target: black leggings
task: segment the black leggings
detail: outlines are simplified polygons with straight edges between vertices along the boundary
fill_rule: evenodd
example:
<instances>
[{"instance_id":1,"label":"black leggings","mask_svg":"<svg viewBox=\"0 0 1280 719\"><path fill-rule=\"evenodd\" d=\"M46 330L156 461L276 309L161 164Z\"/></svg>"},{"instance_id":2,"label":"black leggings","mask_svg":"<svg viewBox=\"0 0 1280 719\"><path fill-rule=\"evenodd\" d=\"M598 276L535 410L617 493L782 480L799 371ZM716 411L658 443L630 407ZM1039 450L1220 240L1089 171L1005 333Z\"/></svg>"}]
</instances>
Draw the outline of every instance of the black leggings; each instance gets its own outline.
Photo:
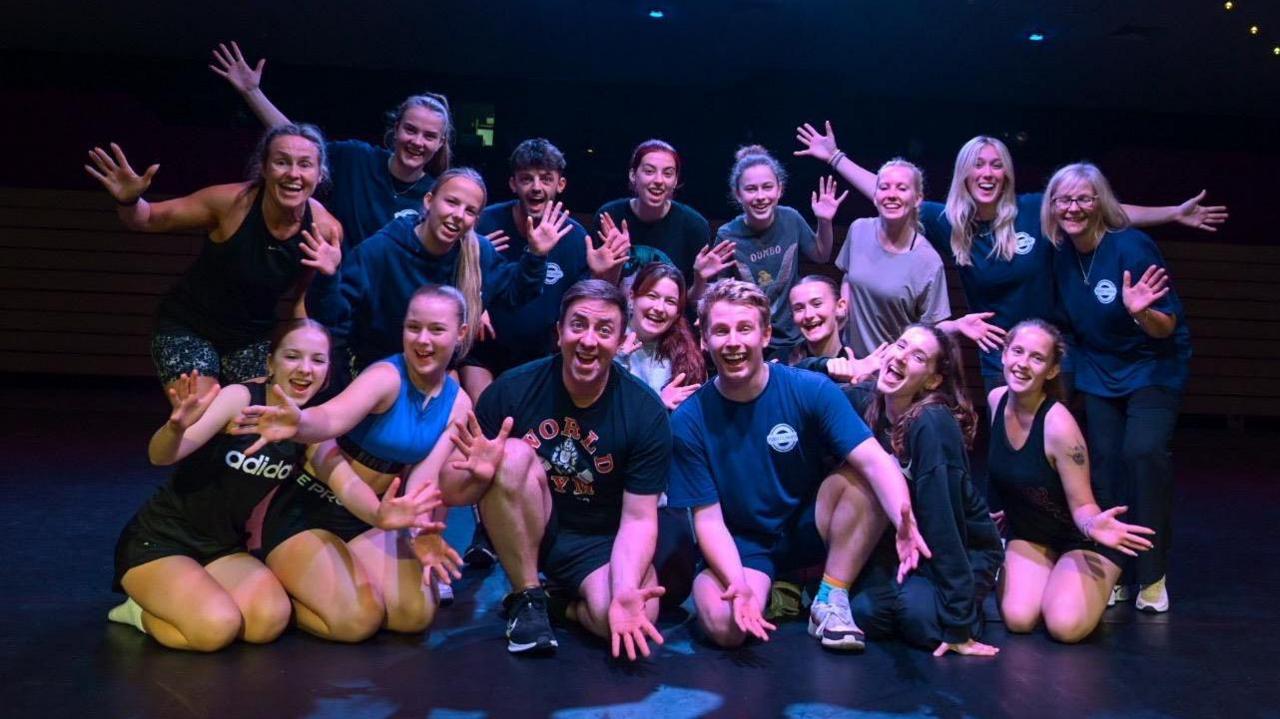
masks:
<instances>
[{"instance_id":1,"label":"black leggings","mask_svg":"<svg viewBox=\"0 0 1280 719\"><path fill-rule=\"evenodd\" d=\"M1173 490L1173 470L1170 446L1177 419L1180 396L1169 388L1150 386L1121 397L1103 397L1081 392L1085 399L1087 422L1087 434L1093 470L1093 488L1100 506L1104 509L1123 504L1130 508L1121 520L1155 529L1154 549L1143 553L1133 563L1136 581L1143 585L1155 582L1166 574L1172 537L1171 526Z\"/></svg>"}]
</instances>

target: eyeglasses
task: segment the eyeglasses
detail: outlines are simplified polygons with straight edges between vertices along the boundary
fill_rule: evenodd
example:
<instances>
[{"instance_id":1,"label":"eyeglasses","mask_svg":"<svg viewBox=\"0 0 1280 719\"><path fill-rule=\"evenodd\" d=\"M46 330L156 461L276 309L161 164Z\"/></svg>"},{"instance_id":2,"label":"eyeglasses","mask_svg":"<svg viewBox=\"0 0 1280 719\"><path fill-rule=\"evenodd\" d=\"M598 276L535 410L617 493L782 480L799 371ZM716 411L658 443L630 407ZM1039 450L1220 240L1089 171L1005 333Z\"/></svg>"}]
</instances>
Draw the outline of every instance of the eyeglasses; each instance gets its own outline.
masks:
<instances>
[{"instance_id":1,"label":"eyeglasses","mask_svg":"<svg viewBox=\"0 0 1280 719\"><path fill-rule=\"evenodd\" d=\"M1096 203L1097 197L1093 195L1082 195L1078 196L1059 196L1053 198L1053 202L1056 208L1064 210L1070 208L1072 204L1078 205L1082 209L1092 209Z\"/></svg>"}]
</instances>

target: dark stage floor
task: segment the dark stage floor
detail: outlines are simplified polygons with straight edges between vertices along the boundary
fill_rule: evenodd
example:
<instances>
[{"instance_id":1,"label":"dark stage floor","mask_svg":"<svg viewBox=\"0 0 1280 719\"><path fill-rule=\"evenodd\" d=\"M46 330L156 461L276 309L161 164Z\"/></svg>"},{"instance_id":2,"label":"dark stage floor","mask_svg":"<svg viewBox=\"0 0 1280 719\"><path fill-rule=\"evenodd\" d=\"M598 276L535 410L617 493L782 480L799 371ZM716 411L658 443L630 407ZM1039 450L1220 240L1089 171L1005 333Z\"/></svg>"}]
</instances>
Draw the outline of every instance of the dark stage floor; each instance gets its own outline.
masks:
<instances>
[{"instance_id":1,"label":"dark stage floor","mask_svg":"<svg viewBox=\"0 0 1280 719\"><path fill-rule=\"evenodd\" d=\"M1280 642L1280 545L1273 539L1280 499L1273 453L1280 435L1274 428L1237 434L1214 428L1186 427L1177 435L1178 533L1170 582L1173 612L1163 616L1138 615L1131 607L1112 609L1099 632L1081 646L1059 646L1042 634L1012 637L994 622L987 638L1004 649L997 659L933 657L897 644L875 644L862 656L827 655L806 635L802 623L785 624L771 643L733 652L711 649L679 615L663 622L668 644L650 660L634 665L610 661L602 642L562 629L560 654L543 660L508 656L495 606L506 587L500 571L466 576L457 600L426 637L379 636L361 646L334 646L292 630L270 647L237 646L212 656L167 651L136 631L105 622L106 611L119 599L108 591L112 551L119 528L165 475L145 462L146 438L163 416L163 399L149 382L108 390L83 384L25 389L26 380L9 378L0 385L0 447L4 452L2 525L7 547L0 618L0 715L8 717L426 717L437 719L493 717L752 717L835 718L1038 716L1124 717L1280 717L1280 675L1275 654ZM450 531L460 547L470 528L464 514Z\"/></svg>"}]
</instances>

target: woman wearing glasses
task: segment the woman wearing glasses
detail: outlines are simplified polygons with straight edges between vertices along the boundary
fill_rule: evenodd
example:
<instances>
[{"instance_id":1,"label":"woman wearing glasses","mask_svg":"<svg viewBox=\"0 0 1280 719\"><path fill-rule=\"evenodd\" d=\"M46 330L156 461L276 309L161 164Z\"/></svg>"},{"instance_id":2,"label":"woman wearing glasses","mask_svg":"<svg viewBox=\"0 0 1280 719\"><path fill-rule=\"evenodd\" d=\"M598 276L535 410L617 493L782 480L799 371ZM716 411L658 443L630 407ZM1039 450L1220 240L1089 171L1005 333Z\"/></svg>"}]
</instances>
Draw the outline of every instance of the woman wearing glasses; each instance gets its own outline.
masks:
<instances>
[{"instance_id":1,"label":"woman wearing glasses","mask_svg":"<svg viewBox=\"0 0 1280 719\"><path fill-rule=\"evenodd\" d=\"M1140 586L1136 608L1157 612L1168 611L1169 601L1165 580L1171 536L1173 473L1170 448L1180 397L1187 381L1190 337L1180 300L1170 287L1164 261L1151 238L1130 227L1131 221L1098 168L1085 162L1062 167L1049 181L1040 213L1042 232L1059 249L1054 260L1058 302L1077 340L1075 387L1084 397L1088 419L1087 438L1102 506L1129 505L1134 523L1155 529L1154 548L1134 560L1136 581Z\"/></svg>"},{"instance_id":2,"label":"woman wearing glasses","mask_svg":"<svg viewBox=\"0 0 1280 719\"><path fill-rule=\"evenodd\" d=\"M1054 319L1058 316L1051 276L1054 253L1040 227L1041 193L1015 195L1013 163L1008 148L997 138L977 136L965 143L958 152L946 202L922 202L919 215L926 237L942 257L954 259L971 313L992 313L988 333L979 339L982 378L987 391L1003 384L1000 350L1003 335L1018 322L1030 318ZM876 175L855 162L838 147L829 121L822 133L807 123L797 129L797 139L804 148L796 152L827 163L870 200L875 197ZM1227 219L1226 207L1200 205L1204 192L1178 205L1161 207L1122 206L1132 225L1147 226L1176 222L1210 232Z\"/></svg>"}]
</instances>

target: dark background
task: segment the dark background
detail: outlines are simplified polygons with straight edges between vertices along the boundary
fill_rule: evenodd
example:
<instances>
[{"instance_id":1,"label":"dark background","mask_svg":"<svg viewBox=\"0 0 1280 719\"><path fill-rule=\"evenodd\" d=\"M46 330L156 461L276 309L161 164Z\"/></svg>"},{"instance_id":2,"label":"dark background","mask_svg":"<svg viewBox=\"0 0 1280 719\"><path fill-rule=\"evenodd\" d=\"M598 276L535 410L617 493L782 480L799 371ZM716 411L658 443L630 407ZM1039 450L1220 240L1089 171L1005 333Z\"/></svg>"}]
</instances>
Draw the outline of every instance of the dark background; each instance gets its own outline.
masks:
<instances>
[{"instance_id":1,"label":"dark background","mask_svg":"<svg viewBox=\"0 0 1280 719\"><path fill-rule=\"evenodd\" d=\"M760 141L786 162L794 177L785 200L807 212L807 197L822 166L812 160L792 157L796 124L831 119L842 148L870 168L897 154L925 167L928 198L944 199L956 149L974 133L1004 137L1015 156L1019 191L1038 191L1056 166L1083 158L1099 163L1126 202L1172 204L1207 186L1211 201L1230 204L1233 219L1214 241L1267 244L1280 148L1280 59L1269 49L1280 42L1280 3L1241 1L1228 13L1220 1L1068 1L908 0L897 2L754 0L440 3L404 0L291 3L82 3L54 0L7 8L0 29L0 118L6 139L0 186L96 189L81 169L88 146L118 140L137 166L161 162L154 192L179 195L209 184L239 179L260 126L228 84L205 68L216 42L237 39L251 61L267 56L263 89L290 118L318 123L332 138L381 139L384 113L410 92L446 92L461 126L480 113L495 117L495 145L484 149L468 126L458 127L457 160L479 167L491 184L491 201L505 199L506 154L520 139L543 134L561 147L569 158L567 202L580 213L625 193L625 168L633 145L653 135L673 142L685 158L684 188L678 196L716 221L732 217L725 178L736 146ZM856 196L843 207L839 223L874 211ZM1203 238L1199 233L1169 227L1160 238ZM1025 40L1032 29L1047 35L1043 44ZM647 17L651 6L665 9L661 22Z\"/></svg>"}]
</instances>

